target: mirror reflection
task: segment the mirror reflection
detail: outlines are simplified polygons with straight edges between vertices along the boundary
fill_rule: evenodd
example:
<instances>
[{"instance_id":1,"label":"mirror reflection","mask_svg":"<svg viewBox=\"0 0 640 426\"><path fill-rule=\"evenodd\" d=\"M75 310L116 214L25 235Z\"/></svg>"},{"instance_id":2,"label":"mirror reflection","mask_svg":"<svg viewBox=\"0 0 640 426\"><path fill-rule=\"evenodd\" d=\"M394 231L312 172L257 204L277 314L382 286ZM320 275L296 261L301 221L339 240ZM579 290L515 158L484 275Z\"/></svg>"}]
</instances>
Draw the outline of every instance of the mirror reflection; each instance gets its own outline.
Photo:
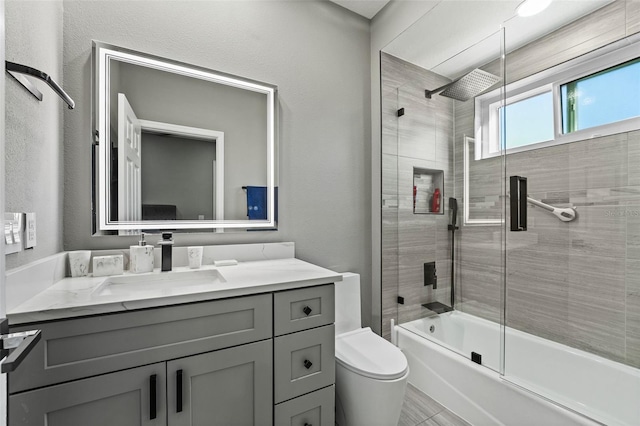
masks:
<instances>
[{"instance_id":1,"label":"mirror reflection","mask_svg":"<svg viewBox=\"0 0 640 426\"><path fill-rule=\"evenodd\" d=\"M136 231L143 229L242 228L275 226L275 87L95 42L94 47L97 89L97 135L107 135L99 141L98 182L99 230Z\"/></svg>"}]
</instances>

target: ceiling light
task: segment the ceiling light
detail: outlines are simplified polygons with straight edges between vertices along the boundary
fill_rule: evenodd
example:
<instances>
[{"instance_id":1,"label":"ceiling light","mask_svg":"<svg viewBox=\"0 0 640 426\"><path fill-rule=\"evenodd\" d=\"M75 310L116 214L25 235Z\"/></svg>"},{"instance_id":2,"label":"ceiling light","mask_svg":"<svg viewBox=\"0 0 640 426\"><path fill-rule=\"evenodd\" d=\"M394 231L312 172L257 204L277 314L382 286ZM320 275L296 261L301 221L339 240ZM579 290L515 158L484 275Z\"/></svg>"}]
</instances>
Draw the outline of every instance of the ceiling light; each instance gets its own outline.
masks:
<instances>
[{"instance_id":1,"label":"ceiling light","mask_svg":"<svg viewBox=\"0 0 640 426\"><path fill-rule=\"evenodd\" d=\"M519 16L524 17L532 16L538 14L549 6L552 0L525 0L517 7L516 11Z\"/></svg>"}]
</instances>

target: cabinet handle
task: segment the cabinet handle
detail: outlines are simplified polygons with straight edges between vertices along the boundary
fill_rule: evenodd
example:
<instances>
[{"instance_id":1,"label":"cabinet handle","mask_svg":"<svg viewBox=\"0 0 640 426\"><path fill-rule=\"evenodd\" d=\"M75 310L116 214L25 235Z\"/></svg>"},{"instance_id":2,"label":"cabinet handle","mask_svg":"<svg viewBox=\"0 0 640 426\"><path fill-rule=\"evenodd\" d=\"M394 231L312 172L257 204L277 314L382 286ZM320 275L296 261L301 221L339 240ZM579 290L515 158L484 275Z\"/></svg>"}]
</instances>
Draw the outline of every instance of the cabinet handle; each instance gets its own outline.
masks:
<instances>
[{"instance_id":1,"label":"cabinet handle","mask_svg":"<svg viewBox=\"0 0 640 426\"><path fill-rule=\"evenodd\" d=\"M303 311L307 317L312 311L312 307L311 309L309 306L304 306Z\"/></svg>"},{"instance_id":2,"label":"cabinet handle","mask_svg":"<svg viewBox=\"0 0 640 426\"><path fill-rule=\"evenodd\" d=\"M313 364L312 363L312 362L306 359L304 361L304 366L306 369L310 369Z\"/></svg>"},{"instance_id":3,"label":"cabinet handle","mask_svg":"<svg viewBox=\"0 0 640 426\"><path fill-rule=\"evenodd\" d=\"M179 369L176 373L176 412L182 412L183 408L183 370Z\"/></svg>"},{"instance_id":4,"label":"cabinet handle","mask_svg":"<svg viewBox=\"0 0 640 426\"><path fill-rule=\"evenodd\" d=\"M156 419L157 415L157 376L158 375L154 374L150 376L149 387L149 393L150 397L149 401L150 411L150 420Z\"/></svg>"},{"instance_id":5,"label":"cabinet handle","mask_svg":"<svg viewBox=\"0 0 640 426\"><path fill-rule=\"evenodd\" d=\"M312 424L308 423L305 422L304 426L314 426Z\"/></svg>"}]
</instances>

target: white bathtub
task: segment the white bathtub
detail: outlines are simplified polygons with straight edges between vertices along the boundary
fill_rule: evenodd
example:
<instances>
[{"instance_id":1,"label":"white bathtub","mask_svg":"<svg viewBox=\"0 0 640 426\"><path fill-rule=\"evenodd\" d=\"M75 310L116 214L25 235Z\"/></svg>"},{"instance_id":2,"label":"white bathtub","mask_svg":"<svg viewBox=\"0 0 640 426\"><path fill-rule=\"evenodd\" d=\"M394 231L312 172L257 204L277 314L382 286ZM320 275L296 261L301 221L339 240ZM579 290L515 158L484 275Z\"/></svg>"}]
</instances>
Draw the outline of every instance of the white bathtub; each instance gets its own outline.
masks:
<instances>
[{"instance_id":1,"label":"white bathtub","mask_svg":"<svg viewBox=\"0 0 640 426\"><path fill-rule=\"evenodd\" d=\"M410 366L410 382L439 402L475 426L490 425L607 425L640 425L640 370L594 355L509 328L505 334L505 376L500 375L500 325L474 316L455 311L434 317L417 320L394 327L397 343L406 355ZM482 355L482 367L469 359L472 351Z\"/></svg>"}]
</instances>

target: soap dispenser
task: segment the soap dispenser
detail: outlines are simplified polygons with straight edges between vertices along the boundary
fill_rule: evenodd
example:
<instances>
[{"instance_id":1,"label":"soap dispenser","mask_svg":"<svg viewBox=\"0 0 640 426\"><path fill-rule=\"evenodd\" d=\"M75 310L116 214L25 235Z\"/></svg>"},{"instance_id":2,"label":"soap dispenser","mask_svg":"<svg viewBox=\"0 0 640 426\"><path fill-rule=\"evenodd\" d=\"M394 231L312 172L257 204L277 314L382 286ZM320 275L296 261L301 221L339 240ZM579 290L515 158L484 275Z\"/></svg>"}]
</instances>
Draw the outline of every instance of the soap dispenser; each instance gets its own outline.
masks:
<instances>
[{"instance_id":1,"label":"soap dispenser","mask_svg":"<svg viewBox=\"0 0 640 426\"><path fill-rule=\"evenodd\" d=\"M144 232L142 233L138 245L130 246L130 272L135 273L139 273L152 272L154 268L154 247L146 244Z\"/></svg>"}]
</instances>

